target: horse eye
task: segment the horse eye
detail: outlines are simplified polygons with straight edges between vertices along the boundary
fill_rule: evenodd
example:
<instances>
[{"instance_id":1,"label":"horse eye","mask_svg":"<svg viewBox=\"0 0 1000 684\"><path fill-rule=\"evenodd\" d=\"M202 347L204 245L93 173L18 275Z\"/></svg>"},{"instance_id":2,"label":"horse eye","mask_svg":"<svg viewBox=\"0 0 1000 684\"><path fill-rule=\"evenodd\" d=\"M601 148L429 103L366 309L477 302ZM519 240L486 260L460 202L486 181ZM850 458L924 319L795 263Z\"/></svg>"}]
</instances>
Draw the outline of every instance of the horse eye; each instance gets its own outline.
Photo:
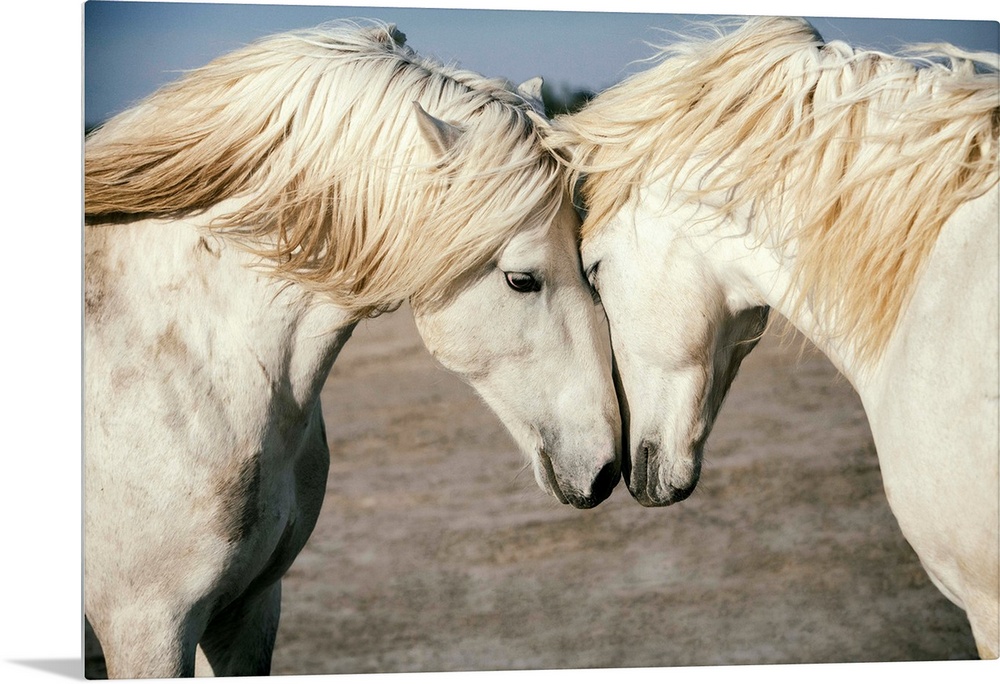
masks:
<instances>
[{"instance_id":1,"label":"horse eye","mask_svg":"<svg viewBox=\"0 0 1000 684\"><path fill-rule=\"evenodd\" d=\"M533 274L524 272L505 272L506 281L510 288L521 293L540 291L541 287L541 283L537 280Z\"/></svg>"}]
</instances>

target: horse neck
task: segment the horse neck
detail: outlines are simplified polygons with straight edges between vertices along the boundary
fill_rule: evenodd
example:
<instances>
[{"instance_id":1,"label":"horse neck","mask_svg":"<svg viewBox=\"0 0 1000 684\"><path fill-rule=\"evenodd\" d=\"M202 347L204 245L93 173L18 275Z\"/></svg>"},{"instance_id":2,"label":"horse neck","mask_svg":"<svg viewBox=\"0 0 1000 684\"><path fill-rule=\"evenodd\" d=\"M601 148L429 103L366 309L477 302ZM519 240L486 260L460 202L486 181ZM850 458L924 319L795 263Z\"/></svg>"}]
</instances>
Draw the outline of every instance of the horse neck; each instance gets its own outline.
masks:
<instances>
[{"instance_id":1,"label":"horse neck","mask_svg":"<svg viewBox=\"0 0 1000 684\"><path fill-rule=\"evenodd\" d=\"M748 219L737 212L735 221L725 221L708 231L698 231L691 237L699 251L707 256L727 294L730 306L733 310L766 305L786 319L789 323L819 349L849 381L859 393L863 392L869 382L870 374L854 353L849 339L829 336L826 331L839 329L838 321L818 317L809 306L794 307L793 303L799 300L800 292L795 283L794 264L777 248L757 238L748 227Z\"/></svg>"},{"instance_id":2,"label":"horse neck","mask_svg":"<svg viewBox=\"0 0 1000 684\"><path fill-rule=\"evenodd\" d=\"M155 350L159 340L172 339L190 362L236 374L265 373L273 389L304 411L316 400L339 350L351 335L354 323L347 313L290 283L281 283L254 268L254 258L227 238L212 234L205 227L217 212L210 212L196 219L173 221L142 221L120 226L88 226L86 240L88 301L92 291L100 294L101 308L87 311L88 324L100 335L114 335L127 328L132 339L121 341L137 349L146 346ZM121 325L112 325L115 316L123 316Z\"/></svg>"}]
</instances>

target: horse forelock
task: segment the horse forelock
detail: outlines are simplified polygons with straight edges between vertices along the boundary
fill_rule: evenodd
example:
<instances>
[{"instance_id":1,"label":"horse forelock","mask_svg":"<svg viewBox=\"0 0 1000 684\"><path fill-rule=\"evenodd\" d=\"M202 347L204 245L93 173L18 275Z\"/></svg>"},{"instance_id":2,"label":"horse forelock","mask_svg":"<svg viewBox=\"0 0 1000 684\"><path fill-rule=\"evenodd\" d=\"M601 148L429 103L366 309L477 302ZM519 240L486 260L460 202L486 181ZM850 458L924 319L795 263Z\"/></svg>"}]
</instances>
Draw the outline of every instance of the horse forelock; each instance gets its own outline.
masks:
<instances>
[{"instance_id":1,"label":"horse forelock","mask_svg":"<svg viewBox=\"0 0 1000 684\"><path fill-rule=\"evenodd\" d=\"M116 222L144 216L172 216L200 212L232 198L243 198L240 208L216 221L212 227L264 257L265 266L278 276L296 282L361 315L392 307L410 297L433 299L464 274L489 261L525 222L552 220L565 191L565 172L540 142L529 104L506 83L426 59L404 45L402 36L391 24L339 24L275 36L220 58L151 96L147 101L111 120L88 139L85 154L85 203L88 223ZM465 129L445 159L434 159L415 122L414 101L431 114Z\"/></svg>"},{"instance_id":2,"label":"horse forelock","mask_svg":"<svg viewBox=\"0 0 1000 684\"><path fill-rule=\"evenodd\" d=\"M572 150L571 168L583 178L582 193L588 213L581 231L586 242L644 186L661 179L695 201L711 194L728 198L720 212L752 206L757 237L789 253L801 297L791 306L812 308L840 326L828 334L848 336L863 363L877 358L891 335L923 263L947 218L963 203L982 194L997 183L998 84L996 55L972 55L944 45L909 59L854 49L840 41L824 44L808 22L784 18L752 19L730 34L717 30L712 38L682 40L662 50L659 64L598 95L579 113L557 119L548 144Z\"/></svg>"}]
</instances>

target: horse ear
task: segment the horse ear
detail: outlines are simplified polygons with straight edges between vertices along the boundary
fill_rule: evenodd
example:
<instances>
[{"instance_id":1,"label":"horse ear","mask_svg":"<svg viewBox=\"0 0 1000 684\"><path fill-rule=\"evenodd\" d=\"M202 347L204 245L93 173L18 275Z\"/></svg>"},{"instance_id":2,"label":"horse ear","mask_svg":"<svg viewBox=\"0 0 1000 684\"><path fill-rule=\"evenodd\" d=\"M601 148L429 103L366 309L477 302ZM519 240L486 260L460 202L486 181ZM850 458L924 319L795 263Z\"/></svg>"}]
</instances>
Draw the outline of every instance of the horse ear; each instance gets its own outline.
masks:
<instances>
[{"instance_id":1,"label":"horse ear","mask_svg":"<svg viewBox=\"0 0 1000 684\"><path fill-rule=\"evenodd\" d=\"M461 128L436 118L427 113L418 102L414 101L413 105L416 113L418 128L425 139L430 145L434 152L440 156L444 156L452 149L463 132Z\"/></svg>"},{"instance_id":2,"label":"horse ear","mask_svg":"<svg viewBox=\"0 0 1000 684\"><path fill-rule=\"evenodd\" d=\"M543 78L539 76L528 80L518 86L517 89L518 94L527 102L536 113L544 117L545 113L544 103L542 94Z\"/></svg>"}]
</instances>

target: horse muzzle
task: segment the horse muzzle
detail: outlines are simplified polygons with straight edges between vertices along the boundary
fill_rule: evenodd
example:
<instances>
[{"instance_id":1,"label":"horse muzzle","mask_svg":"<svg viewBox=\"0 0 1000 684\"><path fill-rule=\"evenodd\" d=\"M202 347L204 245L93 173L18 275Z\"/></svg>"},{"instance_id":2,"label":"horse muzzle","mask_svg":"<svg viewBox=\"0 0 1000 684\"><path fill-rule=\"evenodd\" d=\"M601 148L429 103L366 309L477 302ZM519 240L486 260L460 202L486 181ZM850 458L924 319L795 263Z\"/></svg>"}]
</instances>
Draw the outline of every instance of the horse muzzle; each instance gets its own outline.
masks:
<instances>
[{"instance_id":1,"label":"horse muzzle","mask_svg":"<svg viewBox=\"0 0 1000 684\"><path fill-rule=\"evenodd\" d=\"M536 467L536 479L543 490L548 492L563 504L569 504L578 509L588 509L596 506L608 498L622 476L618 457L604 464L599 470L587 488L582 488L560 480L555 471L551 457L543 448L537 452L537 461L540 467Z\"/></svg>"},{"instance_id":2,"label":"horse muzzle","mask_svg":"<svg viewBox=\"0 0 1000 684\"><path fill-rule=\"evenodd\" d=\"M628 490L634 499L642 505L648 507L668 506L684 500L694 491L700 476L702 453L700 448L694 448L685 456L669 458L663 452L658 442L650 440L641 440L638 446L631 454L627 451L622 467Z\"/></svg>"}]
</instances>

